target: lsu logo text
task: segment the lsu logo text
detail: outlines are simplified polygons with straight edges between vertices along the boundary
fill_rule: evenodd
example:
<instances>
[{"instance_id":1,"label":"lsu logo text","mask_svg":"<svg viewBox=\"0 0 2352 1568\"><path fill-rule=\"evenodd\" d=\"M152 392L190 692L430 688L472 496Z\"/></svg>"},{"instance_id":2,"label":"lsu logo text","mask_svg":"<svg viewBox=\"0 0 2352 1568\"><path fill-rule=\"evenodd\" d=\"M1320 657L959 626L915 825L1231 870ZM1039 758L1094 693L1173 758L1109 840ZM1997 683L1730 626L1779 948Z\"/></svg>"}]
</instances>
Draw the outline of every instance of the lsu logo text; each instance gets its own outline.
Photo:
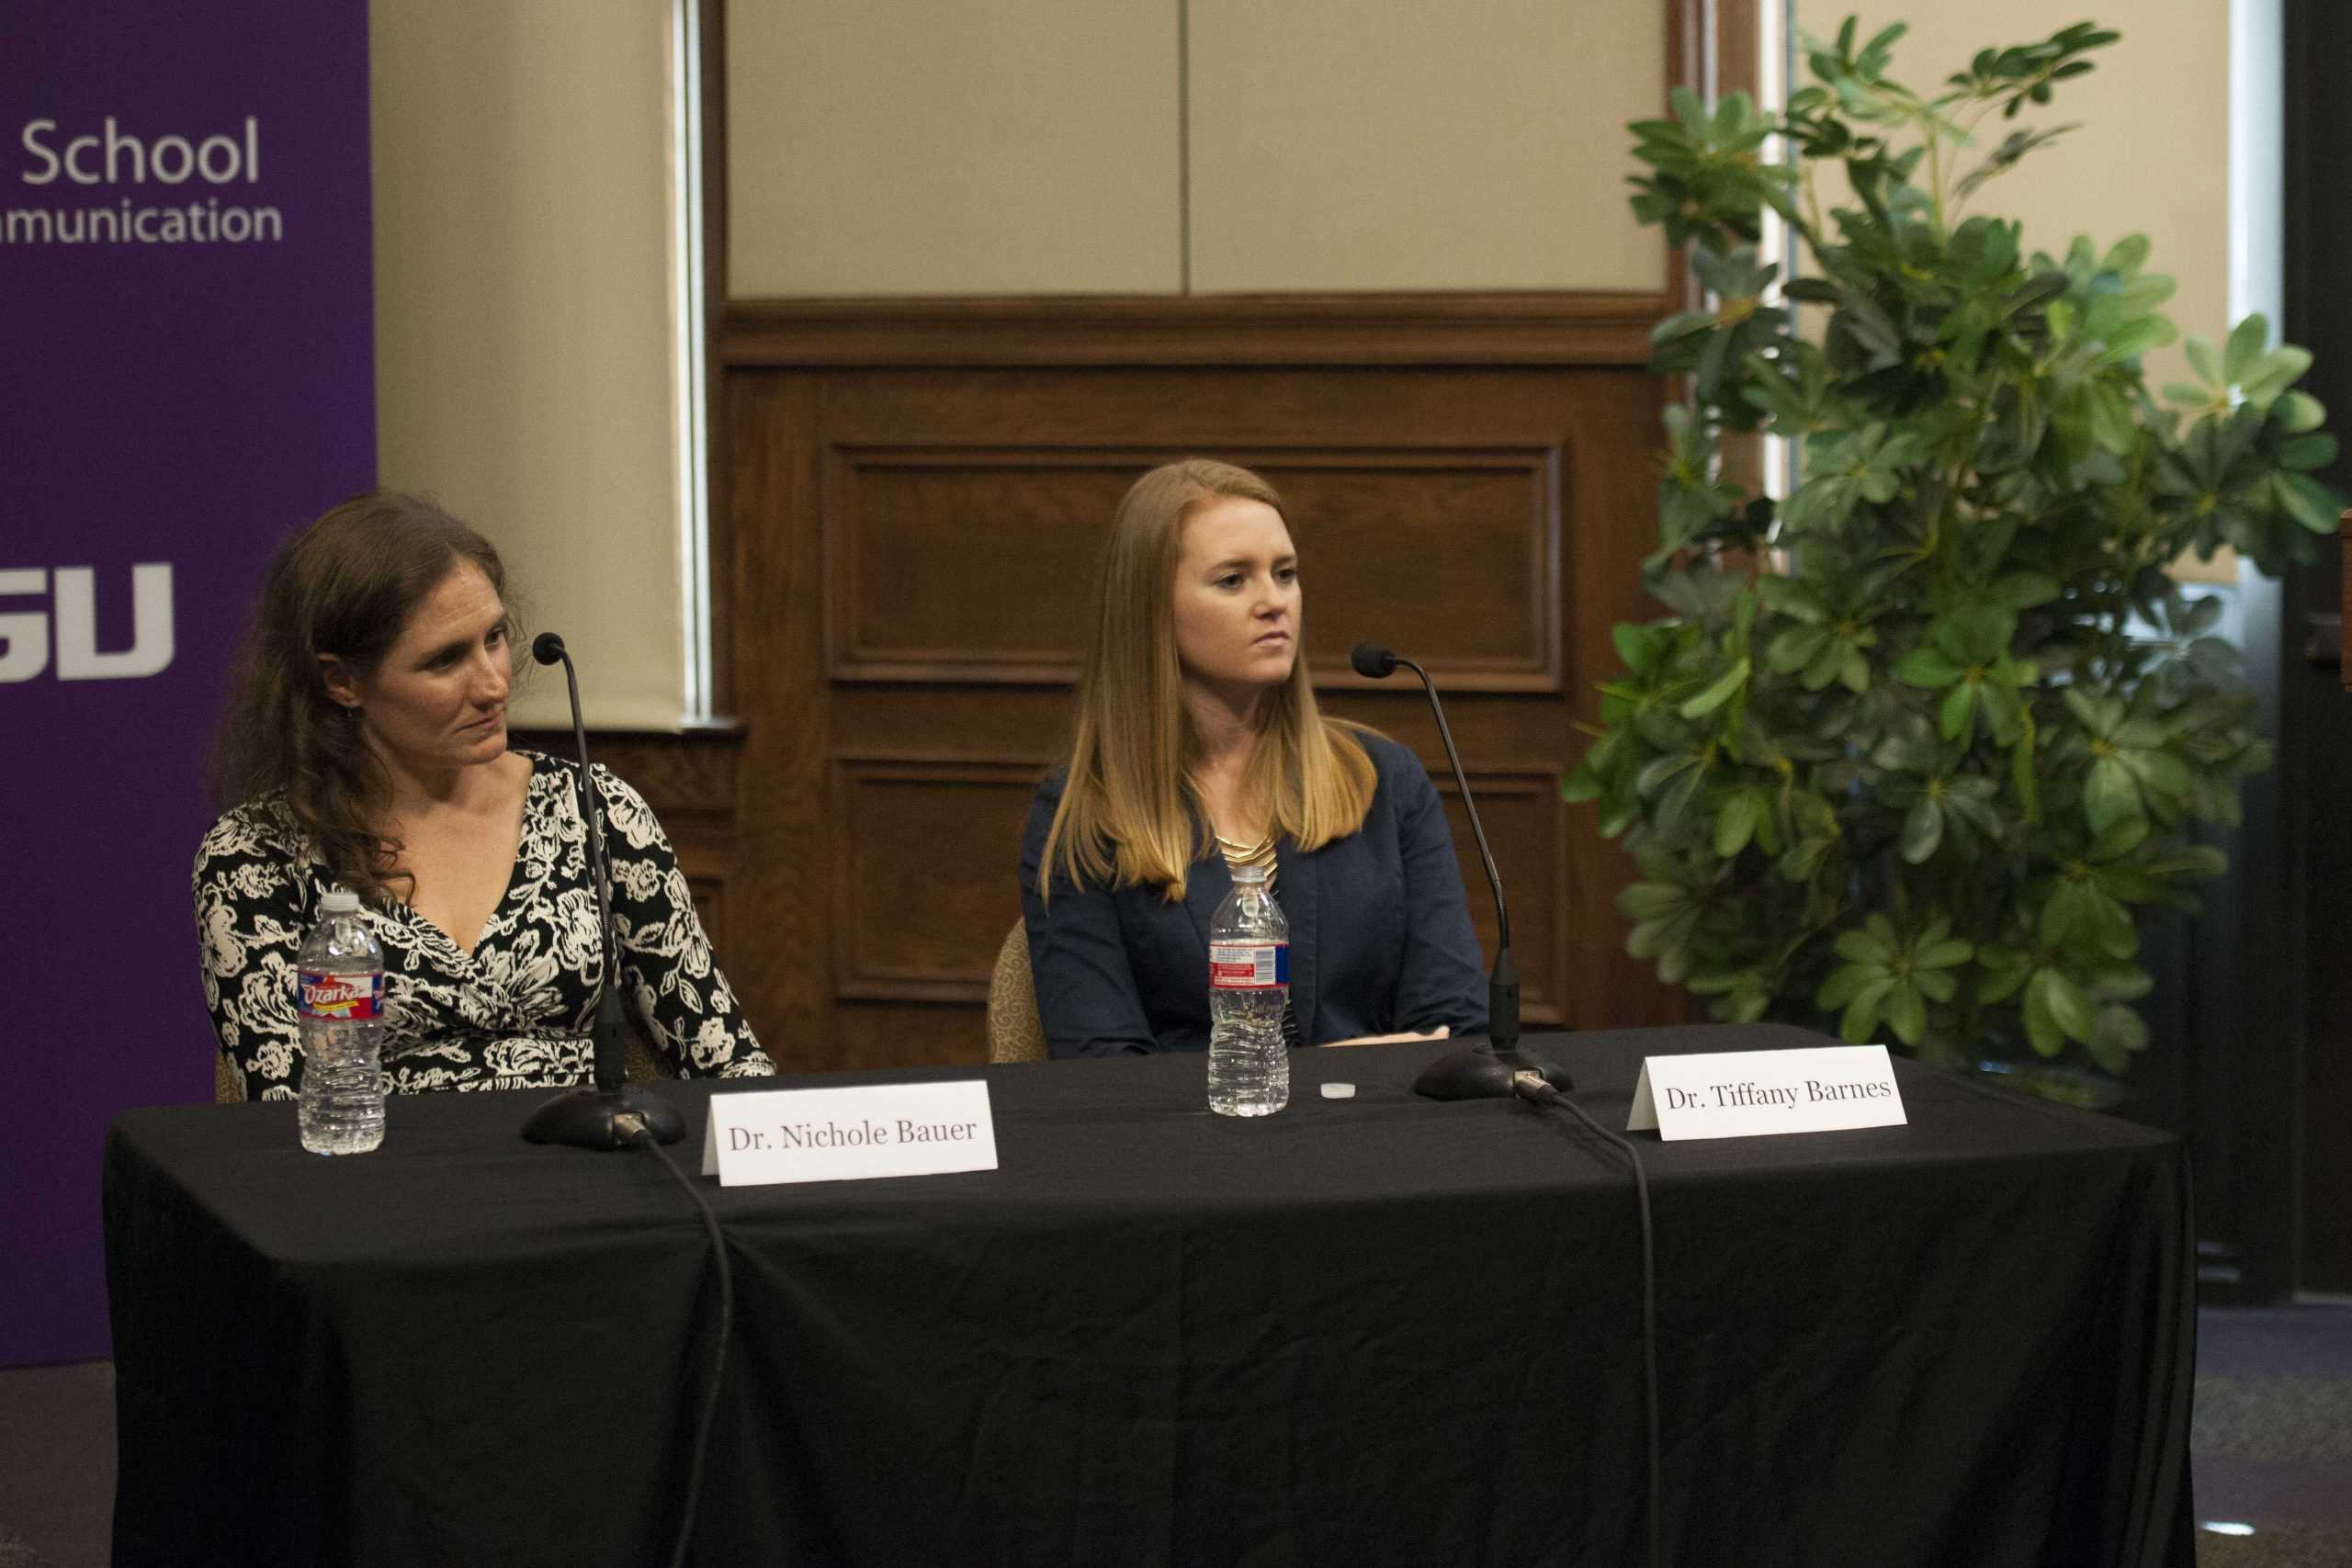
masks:
<instances>
[{"instance_id":1,"label":"lsu logo text","mask_svg":"<svg viewBox=\"0 0 2352 1568\"><path fill-rule=\"evenodd\" d=\"M51 667L53 632L56 678L62 681L147 678L170 666L175 655L173 570L168 563L140 563L131 567L132 637L128 649L102 650L97 647L96 571L87 567L62 567L53 570L0 569L0 683L23 682L40 676ZM18 608L9 601L47 596L52 602L48 611Z\"/></svg>"}]
</instances>

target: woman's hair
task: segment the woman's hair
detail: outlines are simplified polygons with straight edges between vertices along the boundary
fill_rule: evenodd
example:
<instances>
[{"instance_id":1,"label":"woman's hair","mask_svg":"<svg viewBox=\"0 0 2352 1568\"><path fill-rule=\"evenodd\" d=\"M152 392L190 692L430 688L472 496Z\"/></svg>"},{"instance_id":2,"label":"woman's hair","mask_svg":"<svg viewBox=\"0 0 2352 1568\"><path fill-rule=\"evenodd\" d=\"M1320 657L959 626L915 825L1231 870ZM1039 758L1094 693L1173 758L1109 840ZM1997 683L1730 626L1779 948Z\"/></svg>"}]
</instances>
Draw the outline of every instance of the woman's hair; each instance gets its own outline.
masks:
<instances>
[{"instance_id":1,"label":"woman's hair","mask_svg":"<svg viewBox=\"0 0 2352 1568\"><path fill-rule=\"evenodd\" d=\"M413 880L392 869L402 846L376 830L390 800L390 778L364 741L357 712L333 701L319 656L334 655L355 680L373 673L419 605L463 562L477 566L503 598L505 571L495 548L479 534L427 499L377 491L350 499L324 513L281 547L267 570L260 603L238 663L216 750L215 781L221 806L274 798L311 841L333 877L373 902L389 897L391 884Z\"/></svg>"},{"instance_id":2,"label":"woman's hair","mask_svg":"<svg viewBox=\"0 0 2352 1568\"><path fill-rule=\"evenodd\" d=\"M1192 457L1150 470L1131 487L1116 510L1099 575L1099 612L1081 670L1066 788L1043 847L1038 892L1047 897L1054 878L1159 886L1170 901L1184 897L1189 866L1207 850L1192 773L1200 746L1182 698L1182 674L1173 632L1172 594L1184 524L1195 512L1223 500L1250 500L1283 513L1280 494L1257 474L1224 462ZM1310 851L1360 829L1376 787L1375 769L1350 727L1319 715L1302 651L1285 682L1265 692L1258 708L1259 737L1244 787L1268 807L1271 829Z\"/></svg>"}]
</instances>

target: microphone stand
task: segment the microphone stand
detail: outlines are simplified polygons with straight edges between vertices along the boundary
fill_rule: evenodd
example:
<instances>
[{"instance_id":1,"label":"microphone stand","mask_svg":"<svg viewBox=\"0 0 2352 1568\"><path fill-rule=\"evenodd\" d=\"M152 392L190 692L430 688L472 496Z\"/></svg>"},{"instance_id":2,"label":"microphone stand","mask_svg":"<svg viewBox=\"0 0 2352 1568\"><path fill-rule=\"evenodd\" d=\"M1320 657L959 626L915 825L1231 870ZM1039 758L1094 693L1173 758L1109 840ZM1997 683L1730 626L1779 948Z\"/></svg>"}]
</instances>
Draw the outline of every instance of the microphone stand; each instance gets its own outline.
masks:
<instances>
[{"instance_id":1,"label":"microphone stand","mask_svg":"<svg viewBox=\"0 0 2352 1568\"><path fill-rule=\"evenodd\" d=\"M1508 911L1498 873L1434 683L1420 665L1376 645L1360 644L1351 653L1355 671L1371 679L1385 679L1399 664L1412 671L1422 682L1461 795L1496 906L1499 941L1489 983L1489 1024L1486 1042L1451 1053L1427 1066L1415 1081L1415 1091L1426 1097L1442 1100L1512 1097L1514 1074L1532 1071L1562 1093L1574 1089L1570 1075L1555 1063L1520 1052L1520 984L1512 953Z\"/></svg>"},{"instance_id":2,"label":"microphone stand","mask_svg":"<svg viewBox=\"0 0 2352 1568\"><path fill-rule=\"evenodd\" d=\"M597 896L602 976L593 1032L594 1086L570 1089L541 1104L526 1122L521 1133L526 1141L600 1150L620 1149L648 1139L660 1144L676 1143L684 1134L684 1118L674 1107L626 1082L626 1023L619 992L618 951L613 937L609 869L602 829L604 811L590 769L575 670L561 637L551 631L534 640L533 656L541 665L561 662L565 671L578 755L577 774L590 851L590 867Z\"/></svg>"}]
</instances>

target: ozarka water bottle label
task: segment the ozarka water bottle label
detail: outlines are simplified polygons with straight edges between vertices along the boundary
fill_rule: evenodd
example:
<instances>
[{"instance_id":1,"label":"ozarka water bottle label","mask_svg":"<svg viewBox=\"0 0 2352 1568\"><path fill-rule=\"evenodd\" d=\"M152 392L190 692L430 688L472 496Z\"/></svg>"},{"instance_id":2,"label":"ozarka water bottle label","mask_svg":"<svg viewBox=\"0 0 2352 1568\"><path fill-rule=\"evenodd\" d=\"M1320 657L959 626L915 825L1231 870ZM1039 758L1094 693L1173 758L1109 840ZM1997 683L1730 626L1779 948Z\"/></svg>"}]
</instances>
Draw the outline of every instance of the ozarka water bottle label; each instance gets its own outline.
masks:
<instances>
[{"instance_id":1,"label":"ozarka water bottle label","mask_svg":"<svg viewBox=\"0 0 2352 1568\"><path fill-rule=\"evenodd\" d=\"M298 975L297 1009L302 1016L352 1021L371 1021L381 1017L385 978L380 973L371 976L351 976L303 971Z\"/></svg>"},{"instance_id":2,"label":"ozarka water bottle label","mask_svg":"<svg viewBox=\"0 0 2352 1568\"><path fill-rule=\"evenodd\" d=\"M1210 980L1213 989L1266 989L1286 986L1291 982L1288 943L1244 942L1216 942L1210 946Z\"/></svg>"}]
</instances>

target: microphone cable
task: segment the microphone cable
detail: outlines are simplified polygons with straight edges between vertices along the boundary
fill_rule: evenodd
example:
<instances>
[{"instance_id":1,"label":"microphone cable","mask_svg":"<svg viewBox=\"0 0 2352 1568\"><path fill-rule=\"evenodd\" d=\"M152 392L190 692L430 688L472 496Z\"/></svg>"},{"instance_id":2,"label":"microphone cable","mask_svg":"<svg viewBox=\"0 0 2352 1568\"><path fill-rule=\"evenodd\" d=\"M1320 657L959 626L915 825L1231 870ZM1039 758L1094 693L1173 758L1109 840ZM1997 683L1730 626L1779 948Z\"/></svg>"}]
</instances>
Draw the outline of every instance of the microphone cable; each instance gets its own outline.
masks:
<instances>
[{"instance_id":1,"label":"microphone cable","mask_svg":"<svg viewBox=\"0 0 2352 1568\"><path fill-rule=\"evenodd\" d=\"M1660 1568L1661 1460L1657 1342L1656 1277L1652 1209L1645 1168L1637 1150L1628 1140L1609 1129L1534 1071L1520 1071L1512 1075L1512 1093L1531 1103L1563 1109L1623 1154L1633 1171L1639 1210L1642 1262L1643 1348L1645 1413L1648 1568Z\"/></svg>"},{"instance_id":2,"label":"microphone cable","mask_svg":"<svg viewBox=\"0 0 2352 1568\"><path fill-rule=\"evenodd\" d=\"M719 1299L717 1343L692 1449L685 1488L684 1507L672 1558L673 1568L684 1568L697 1517L707 1451L718 1408L729 1348L733 1312L733 1290L727 1246L714 1208L643 1122L632 1115L622 1130L625 1141L653 1155L678 1183L699 1211L718 1277Z\"/></svg>"}]
</instances>

